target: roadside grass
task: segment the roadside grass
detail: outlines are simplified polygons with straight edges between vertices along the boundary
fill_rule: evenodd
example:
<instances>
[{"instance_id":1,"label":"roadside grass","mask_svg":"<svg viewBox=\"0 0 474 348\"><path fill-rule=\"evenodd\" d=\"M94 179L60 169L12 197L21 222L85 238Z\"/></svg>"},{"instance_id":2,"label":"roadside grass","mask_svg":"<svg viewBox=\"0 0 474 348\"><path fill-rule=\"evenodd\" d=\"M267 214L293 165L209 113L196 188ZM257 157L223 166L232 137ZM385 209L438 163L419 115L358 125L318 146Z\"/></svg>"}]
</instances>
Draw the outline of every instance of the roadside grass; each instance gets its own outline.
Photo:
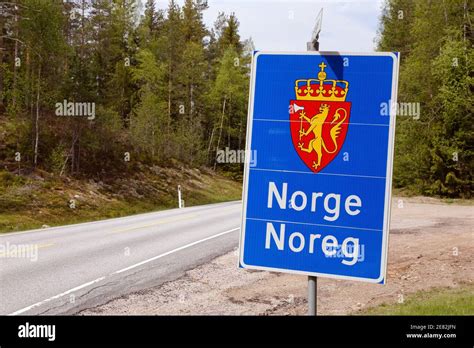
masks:
<instances>
[{"instance_id":1,"label":"roadside grass","mask_svg":"<svg viewBox=\"0 0 474 348\"><path fill-rule=\"evenodd\" d=\"M406 301L402 304L384 304L361 311L356 314L369 315L474 315L474 284L465 284L457 288L438 288L428 291L421 291L411 295L406 295Z\"/></svg>"},{"instance_id":2,"label":"roadside grass","mask_svg":"<svg viewBox=\"0 0 474 348\"><path fill-rule=\"evenodd\" d=\"M90 208L85 207L82 209L79 207L74 210L66 207L62 208L44 208L39 211L23 211L11 213L0 213L0 233L20 231L36 229L43 227L51 227L99 220L126 216L153 211L162 210L168 208L165 206L160 206L138 202L116 202L105 206Z\"/></svg>"},{"instance_id":3,"label":"roadside grass","mask_svg":"<svg viewBox=\"0 0 474 348\"><path fill-rule=\"evenodd\" d=\"M241 200L242 196L242 188L241 184L226 178L220 177L210 178L212 177L204 177L203 180L205 187L192 190L189 194L187 201L192 205L204 204L200 202L218 203L235 200Z\"/></svg>"},{"instance_id":4,"label":"roadside grass","mask_svg":"<svg viewBox=\"0 0 474 348\"><path fill-rule=\"evenodd\" d=\"M220 175L207 171L190 170L186 173L172 169L167 169L167 174L155 175L150 172L137 178L123 178L120 183L98 184L87 181L59 178L52 176L46 176L40 179L36 178L18 176L0 171L0 233L20 231L100 220L168 209L177 207L177 195L176 191L178 183L182 185L183 198L186 206L216 203L241 199L241 183L226 178ZM72 198L75 202L75 209L70 208L69 203Z\"/></svg>"}]
</instances>

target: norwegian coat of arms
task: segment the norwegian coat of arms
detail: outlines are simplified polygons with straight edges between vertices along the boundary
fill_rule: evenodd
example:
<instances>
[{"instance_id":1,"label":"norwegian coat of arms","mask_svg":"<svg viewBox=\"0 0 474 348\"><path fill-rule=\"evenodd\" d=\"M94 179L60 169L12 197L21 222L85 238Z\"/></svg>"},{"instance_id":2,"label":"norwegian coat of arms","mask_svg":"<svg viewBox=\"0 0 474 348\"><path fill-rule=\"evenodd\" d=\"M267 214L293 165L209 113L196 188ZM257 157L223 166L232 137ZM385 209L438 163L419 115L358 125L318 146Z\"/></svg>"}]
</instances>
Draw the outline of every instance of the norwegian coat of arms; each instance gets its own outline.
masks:
<instances>
[{"instance_id":1,"label":"norwegian coat of arms","mask_svg":"<svg viewBox=\"0 0 474 348\"><path fill-rule=\"evenodd\" d=\"M341 80L327 80L325 71L326 65L323 61L319 66L320 70L317 79L306 79L296 80L295 85L296 100L290 100L290 128L294 147L300 157L310 170L316 173L320 171L325 167L337 156L344 142L348 129L351 103L345 101L348 91L349 82Z\"/></svg>"}]
</instances>

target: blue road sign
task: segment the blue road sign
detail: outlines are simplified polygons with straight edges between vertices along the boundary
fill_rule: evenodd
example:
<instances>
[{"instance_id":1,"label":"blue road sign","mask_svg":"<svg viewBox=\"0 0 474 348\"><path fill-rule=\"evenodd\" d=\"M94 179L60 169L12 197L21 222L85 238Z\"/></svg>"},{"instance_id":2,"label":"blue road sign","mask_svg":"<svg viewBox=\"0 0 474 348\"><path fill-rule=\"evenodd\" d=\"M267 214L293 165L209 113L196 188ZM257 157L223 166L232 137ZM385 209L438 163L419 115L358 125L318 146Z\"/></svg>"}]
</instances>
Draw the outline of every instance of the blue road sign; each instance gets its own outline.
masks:
<instances>
[{"instance_id":1,"label":"blue road sign","mask_svg":"<svg viewBox=\"0 0 474 348\"><path fill-rule=\"evenodd\" d=\"M393 53L376 53L362 54L323 52L286 53L258 52L253 56L247 136L247 153L253 154L253 161L245 164L242 224L240 240L240 266L247 268L383 283L386 271L391 192L393 152L398 74L398 56Z\"/></svg>"}]
</instances>

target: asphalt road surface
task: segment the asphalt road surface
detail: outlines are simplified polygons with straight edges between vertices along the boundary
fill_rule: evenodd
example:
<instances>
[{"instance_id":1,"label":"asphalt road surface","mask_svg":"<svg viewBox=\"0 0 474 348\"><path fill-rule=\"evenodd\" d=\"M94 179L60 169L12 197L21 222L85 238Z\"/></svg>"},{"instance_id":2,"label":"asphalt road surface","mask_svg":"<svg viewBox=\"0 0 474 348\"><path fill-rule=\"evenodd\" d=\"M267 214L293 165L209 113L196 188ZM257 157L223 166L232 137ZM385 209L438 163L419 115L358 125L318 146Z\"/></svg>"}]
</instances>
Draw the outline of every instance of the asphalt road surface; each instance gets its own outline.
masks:
<instances>
[{"instance_id":1,"label":"asphalt road surface","mask_svg":"<svg viewBox=\"0 0 474 348\"><path fill-rule=\"evenodd\" d=\"M117 297L154 286L179 278L186 270L191 269L235 248L238 244L241 208L241 202L224 203L170 210L94 222L0 235L0 314L20 315L47 314L72 314L107 302Z\"/></svg>"}]
</instances>

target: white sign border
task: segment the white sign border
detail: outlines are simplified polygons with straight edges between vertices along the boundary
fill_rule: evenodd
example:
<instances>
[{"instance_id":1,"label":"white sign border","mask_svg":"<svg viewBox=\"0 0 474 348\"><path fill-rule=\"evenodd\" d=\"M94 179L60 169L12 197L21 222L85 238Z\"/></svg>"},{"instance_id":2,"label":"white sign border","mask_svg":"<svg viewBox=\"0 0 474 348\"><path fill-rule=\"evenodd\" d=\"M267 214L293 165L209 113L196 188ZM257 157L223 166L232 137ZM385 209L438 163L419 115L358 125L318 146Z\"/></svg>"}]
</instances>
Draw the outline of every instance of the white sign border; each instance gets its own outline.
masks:
<instances>
[{"instance_id":1,"label":"white sign border","mask_svg":"<svg viewBox=\"0 0 474 348\"><path fill-rule=\"evenodd\" d=\"M239 242L239 266L249 269L262 270L287 273L347 280L363 281L371 283L381 283L385 284L387 263L389 229L390 221L394 146L396 115L396 108L389 107L390 111L388 149L388 157L386 175L384 217L381 258L381 266L380 275L377 279L321 273L310 272L261 266L248 265L243 262L247 207L248 181L250 169L250 165L249 161L245 161L243 184L242 197L243 207L241 217L241 228ZM253 55L252 60L249 94L249 105L247 121L246 148L246 154L250 153L252 139L251 139L253 123L254 105L257 60L260 55L309 55L326 56L330 55L353 56L388 56L393 58L392 85L390 104L397 105L397 98L400 54L389 52L353 53L349 52L321 51L314 52L308 51L301 52L271 51L258 51Z\"/></svg>"}]
</instances>

